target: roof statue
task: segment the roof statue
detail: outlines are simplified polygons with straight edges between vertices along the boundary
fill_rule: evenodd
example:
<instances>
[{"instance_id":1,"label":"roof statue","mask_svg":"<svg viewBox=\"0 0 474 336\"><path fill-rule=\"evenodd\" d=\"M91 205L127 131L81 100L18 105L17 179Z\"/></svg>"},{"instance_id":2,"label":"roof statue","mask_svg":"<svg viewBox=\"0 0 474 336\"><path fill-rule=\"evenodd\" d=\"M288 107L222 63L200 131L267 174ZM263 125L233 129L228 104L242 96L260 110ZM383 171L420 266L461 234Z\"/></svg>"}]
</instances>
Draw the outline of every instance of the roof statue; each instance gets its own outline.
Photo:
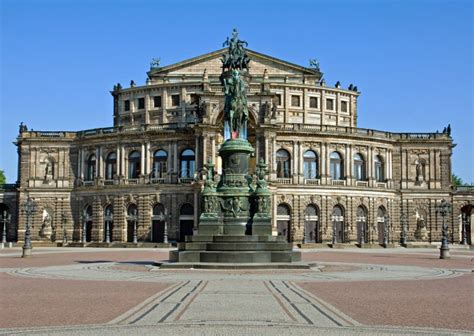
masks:
<instances>
[{"instance_id":1,"label":"roof statue","mask_svg":"<svg viewBox=\"0 0 474 336\"><path fill-rule=\"evenodd\" d=\"M150 63L150 70L157 69L160 67L160 58L152 58L152 59Z\"/></svg>"},{"instance_id":2,"label":"roof statue","mask_svg":"<svg viewBox=\"0 0 474 336\"><path fill-rule=\"evenodd\" d=\"M250 61L250 59L246 53L244 47L248 47L248 42L238 39L238 31L234 28L232 32L232 38L227 37L226 41L223 44L223 46L228 46L228 53L223 55L221 60L223 64L223 69L240 69L238 70L248 69L248 65Z\"/></svg>"},{"instance_id":3,"label":"roof statue","mask_svg":"<svg viewBox=\"0 0 474 336\"><path fill-rule=\"evenodd\" d=\"M309 62L309 67L314 69L318 71L320 71L320 65L318 61L316 60L318 59L310 59Z\"/></svg>"}]
</instances>

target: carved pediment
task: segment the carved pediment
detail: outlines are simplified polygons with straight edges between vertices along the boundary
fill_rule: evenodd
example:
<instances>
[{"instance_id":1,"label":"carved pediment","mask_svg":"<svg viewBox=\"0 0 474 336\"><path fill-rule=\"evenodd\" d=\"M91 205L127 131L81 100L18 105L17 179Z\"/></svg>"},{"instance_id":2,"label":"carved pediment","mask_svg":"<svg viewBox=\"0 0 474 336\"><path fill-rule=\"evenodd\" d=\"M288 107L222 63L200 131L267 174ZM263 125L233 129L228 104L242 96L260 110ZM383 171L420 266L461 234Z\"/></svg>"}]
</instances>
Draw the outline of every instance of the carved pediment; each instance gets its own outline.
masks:
<instances>
[{"instance_id":1,"label":"carved pediment","mask_svg":"<svg viewBox=\"0 0 474 336\"><path fill-rule=\"evenodd\" d=\"M163 67L152 70L148 72L150 78L167 75L169 76L187 74L203 75L205 70L208 75L220 75L222 72L222 65L221 58L228 48L224 48L219 50ZM263 75L266 69L269 76L273 75L304 76L313 76L319 79L322 75L319 71L298 65L276 58L247 49L247 53L250 58L249 66L251 75Z\"/></svg>"}]
</instances>

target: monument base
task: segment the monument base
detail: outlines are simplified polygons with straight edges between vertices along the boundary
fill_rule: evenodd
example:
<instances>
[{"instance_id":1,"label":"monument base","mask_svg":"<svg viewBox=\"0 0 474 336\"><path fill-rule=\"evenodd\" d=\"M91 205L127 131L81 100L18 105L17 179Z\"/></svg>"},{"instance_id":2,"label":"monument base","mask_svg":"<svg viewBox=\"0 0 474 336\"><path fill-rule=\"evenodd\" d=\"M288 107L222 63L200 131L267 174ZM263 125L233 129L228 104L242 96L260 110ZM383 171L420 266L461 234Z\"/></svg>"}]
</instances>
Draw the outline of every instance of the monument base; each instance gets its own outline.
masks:
<instances>
[{"instance_id":1,"label":"monument base","mask_svg":"<svg viewBox=\"0 0 474 336\"><path fill-rule=\"evenodd\" d=\"M181 263L289 263L301 261L301 252L292 250L293 248L292 244L286 242L285 237L281 236L257 235L197 235L195 236L187 236L185 243L178 243L178 250L170 251L169 258L170 262Z\"/></svg>"}]
</instances>

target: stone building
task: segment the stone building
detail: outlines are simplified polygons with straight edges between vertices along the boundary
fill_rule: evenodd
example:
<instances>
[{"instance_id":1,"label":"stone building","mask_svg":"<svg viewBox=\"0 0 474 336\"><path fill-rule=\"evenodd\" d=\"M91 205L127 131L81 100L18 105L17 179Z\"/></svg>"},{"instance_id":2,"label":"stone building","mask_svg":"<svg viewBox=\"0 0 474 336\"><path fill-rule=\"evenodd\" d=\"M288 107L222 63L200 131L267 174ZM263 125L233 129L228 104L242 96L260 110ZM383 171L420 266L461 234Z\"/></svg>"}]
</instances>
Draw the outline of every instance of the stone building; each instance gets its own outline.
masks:
<instances>
[{"instance_id":1,"label":"stone building","mask_svg":"<svg viewBox=\"0 0 474 336\"><path fill-rule=\"evenodd\" d=\"M112 127L71 132L59 131L30 131L22 124L16 142L19 157L18 182L0 189L0 215L12 214L7 228L9 241L24 240L26 218L21 210L29 194L36 203L36 210L31 220L33 241L61 241L65 232L70 241L103 242L133 242L134 231L139 242L163 242L166 229L169 241L178 241L197 230L204 173L203 164L210 160L220 169L219 147L223 140L223 90L219 77L222 71L221 50L163 67L156 62L152 63L145 85L115 86L111 92L114 104ZM449 130L438 133L396 133L357 127L357 100L360 93L353 84L344 89L339 82L334 87L326 85L317 63L313 61L310 67L302 67L249 49L251 81L248 90L250 121L248 138L256 150L250 166L263 159L269 165L268 178L272 193L273 222L274 234L284 235L293 243L322 243L333 241L356 244L362 237L366 243L383 243L384 239L398 243L403 230L401 215L405 215L408 242L434 242L440 240L442 218L436 213L436 206L444 198L454 206L448 219L452 243L460 243L462 235L461 212L467 215L466 233L469 245L474 237L470 226L474 193L472 188L453 189L451 185L451 158L454 145Z\"/></svg>"}]
</instances>

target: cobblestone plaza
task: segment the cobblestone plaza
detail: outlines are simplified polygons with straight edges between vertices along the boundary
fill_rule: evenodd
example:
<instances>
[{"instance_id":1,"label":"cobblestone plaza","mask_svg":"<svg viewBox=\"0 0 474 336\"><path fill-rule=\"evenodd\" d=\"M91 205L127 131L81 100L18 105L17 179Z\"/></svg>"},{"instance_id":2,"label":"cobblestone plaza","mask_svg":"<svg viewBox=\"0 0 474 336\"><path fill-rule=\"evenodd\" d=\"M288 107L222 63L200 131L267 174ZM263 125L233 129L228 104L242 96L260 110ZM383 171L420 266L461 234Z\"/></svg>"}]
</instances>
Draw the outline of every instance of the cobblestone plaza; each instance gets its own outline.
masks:
<instances>
[{"instance_id":1,"label":"cobblestone plaza","mask_svg":"<svg viewBox=\"0 0 474 336\"><path fill-rule=\"evenodd\" d=\"M151 334L219 335L233 333L264 335L285 334L300 335L317 334L342 335L471 335L474 330L472 315L472 268L473 252L455 249L450 260L440 260L436 249L378 249L363 250L355 248L345 250L315 249L303 252L303 259L308 262L317 261L317 265L308 270L160 270L153 262L167 259L167 249L36 248L33 258L22 259L20 249L3 249L0 253L0 289L2 296L0 334L71 335L102 334L106 335Z\"/></svg>"}]
</instances>

